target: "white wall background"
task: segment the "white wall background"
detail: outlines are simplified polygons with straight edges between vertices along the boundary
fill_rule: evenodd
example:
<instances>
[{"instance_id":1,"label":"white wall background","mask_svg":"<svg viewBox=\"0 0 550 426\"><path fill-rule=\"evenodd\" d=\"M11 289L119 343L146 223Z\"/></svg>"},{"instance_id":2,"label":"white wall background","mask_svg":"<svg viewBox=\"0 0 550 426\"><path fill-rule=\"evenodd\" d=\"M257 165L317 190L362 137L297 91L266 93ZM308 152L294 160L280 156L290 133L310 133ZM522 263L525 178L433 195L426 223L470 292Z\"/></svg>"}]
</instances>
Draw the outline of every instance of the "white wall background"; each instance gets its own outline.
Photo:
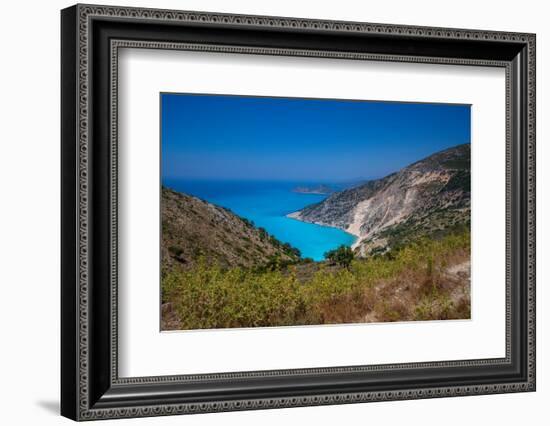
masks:
<instances>
[{"instance_id":1,"label":"white wall background","mask_svg":"<svg viewBox=\"0 0 550 426\"><path fill-rule=\"evenodd\" d=\"M69 424L68 420L58 416L59 392L59 182L59 9L69 6L71 2L56 0L44 2L26 0L2 5L0 84L0 250L0 394L2 423L7 425L30 424ZM288 16L420 25L537 32L538 162L538 310L538 391L534 393L413 401L201 415L163 418L108 421L101 424L171 424L206 425L355 424L461 425L478 424L483 421L501 425L546 424L550 397L550 314L550 293L546 287L550 274L550 242L549 225L544 219L550 216L550 204L546 188L550 185L550 151L546 142L550 130L544 119L550 114L548 83L550 72L550 28L547 24L545 2L535 0L513 1L508 0L444 2L433 0L366 2L362 1L268 0L262 2L249 0L149 0L115 1L103 0L104 4Z\"/></svg>"}]
</instances>

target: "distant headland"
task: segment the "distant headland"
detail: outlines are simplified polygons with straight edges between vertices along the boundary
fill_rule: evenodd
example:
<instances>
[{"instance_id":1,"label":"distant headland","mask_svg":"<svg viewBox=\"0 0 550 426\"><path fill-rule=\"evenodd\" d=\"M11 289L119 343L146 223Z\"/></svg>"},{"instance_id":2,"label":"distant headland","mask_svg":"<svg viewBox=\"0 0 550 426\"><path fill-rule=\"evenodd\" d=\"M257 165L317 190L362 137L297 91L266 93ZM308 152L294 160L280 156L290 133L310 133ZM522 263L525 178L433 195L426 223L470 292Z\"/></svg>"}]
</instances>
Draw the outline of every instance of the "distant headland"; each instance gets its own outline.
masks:
<instances>
[{"instance_id":1,"label":"distant headland","mask_svg":"<svg viewBox=\"0 0 550 426\"><path fill-rule=\"evenodd\" d=\"M295 187L292 191L296 193L311 194L329 194L335 191L333 189L327 185L321 184L320 185L310 186L299 186Z\"/></svg>"}]
</instances>

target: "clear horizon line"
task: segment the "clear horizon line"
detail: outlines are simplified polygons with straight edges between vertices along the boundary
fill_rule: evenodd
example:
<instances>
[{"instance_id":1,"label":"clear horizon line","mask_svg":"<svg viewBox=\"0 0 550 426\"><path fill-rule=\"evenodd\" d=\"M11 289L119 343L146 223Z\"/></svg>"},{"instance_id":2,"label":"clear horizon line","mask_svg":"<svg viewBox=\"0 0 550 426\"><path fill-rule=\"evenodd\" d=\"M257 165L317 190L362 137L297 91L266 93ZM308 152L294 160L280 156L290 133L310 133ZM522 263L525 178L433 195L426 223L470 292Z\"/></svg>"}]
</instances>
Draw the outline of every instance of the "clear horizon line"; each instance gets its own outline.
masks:
<instances>
[{"instance_id":1,"label":"clear horizon line","mask_svg":"<svg viewBox=\"0 0 550 426\"><path fill-rule=\"evenodd\" d=\"M258 177L206 177L184 176L163 176L161 180L184 180L207 181L256 181L300 183L298 182L309 183L322 184L337 183L358 182L376 179L381 177L368 177L346 178L345 179L339 178L286 178L282 179Z\"/></svg>"}]
</instances>

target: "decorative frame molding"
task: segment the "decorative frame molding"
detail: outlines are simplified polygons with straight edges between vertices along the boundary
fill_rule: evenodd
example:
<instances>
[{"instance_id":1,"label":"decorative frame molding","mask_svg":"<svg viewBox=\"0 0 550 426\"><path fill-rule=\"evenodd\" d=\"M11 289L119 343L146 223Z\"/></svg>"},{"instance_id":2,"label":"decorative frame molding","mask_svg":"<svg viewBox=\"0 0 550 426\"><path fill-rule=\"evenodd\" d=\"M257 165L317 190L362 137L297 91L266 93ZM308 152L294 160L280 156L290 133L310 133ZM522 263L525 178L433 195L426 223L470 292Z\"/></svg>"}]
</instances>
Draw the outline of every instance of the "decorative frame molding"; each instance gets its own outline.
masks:
<instances>
[{"instance_id":1,"label":"decorative frame molding","mask_svg":"<svg viewBox=\"0 0 550 426\"><path fill-rule=\"evenodd\" d=\"M527 391L535 391L535 38L533 34L315 20L82 5L77 5L62 11L62 159L63 171L62 198L62 415L81 420L331 404ZM465 360L461 361L213 374L119 379L117 364L117 91L118 49L127 47L225 52L229 53L319 57L345 59L492 66L506 68L507 177L506 254L506 357L501 359ZM225 44L170 39L161 33L158 41L135 38L136 33L123 29L126 23L138 23L147 31L156 31L162 27L201 29L214 27L244 33L248 30L280 32L299 39L301 34L347 35L381 41L373 44L372 51L355 51L351 42L349 50ZM465 370L490 366L516 371L516 379L493 381L478 380L466 385L442 385L421 387L401 384L394 388L370 390L372 383L362 388L351 383L363 374L387 372L398 375L408 371L438 370L436 376L453 369ZM255 398L253 389L277 378L297 380L309 375L327 384L333 375L350 376L349 391L323 392L322 384L313 392L289 391ZM384 40L426 45L422 52L436 51L438 44L467 46L465 57L384 52ZM169 399L162 389L186 386L197 386L213 396ZM237 394L223 394L223 384L235 379L249 379L251 387ZM98 163L109 178L98 177ZM102 250L108 254L108 263L102 257ZM104 229L106 233L99 235L95 229ZM479 53L467 50L478 46ZM99 276L109 280L99 283Z\"/></svg>"}]
</instances>

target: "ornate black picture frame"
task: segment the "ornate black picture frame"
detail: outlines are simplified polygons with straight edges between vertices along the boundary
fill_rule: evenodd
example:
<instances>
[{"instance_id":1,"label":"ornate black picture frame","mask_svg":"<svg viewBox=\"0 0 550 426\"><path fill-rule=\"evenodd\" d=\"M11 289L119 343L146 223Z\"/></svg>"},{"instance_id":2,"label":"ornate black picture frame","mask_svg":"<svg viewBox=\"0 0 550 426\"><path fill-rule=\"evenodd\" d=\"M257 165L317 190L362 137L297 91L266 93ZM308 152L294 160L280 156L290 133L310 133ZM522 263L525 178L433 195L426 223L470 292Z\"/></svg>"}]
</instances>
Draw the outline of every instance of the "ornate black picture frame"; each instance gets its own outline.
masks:
<instances>
[{"instance_id":1,"label":"ornate black picture frame","mask_svg":"<svg viewBox=\"0 0 550 426\"><path fill-rule=\"evenodd\" d=\"M76 5L61 12L62 86L62 267L61 300L62 339L61 414L75 420L84 420L240 410L529 391L535 391L535 34L516 33L284 18L83 5ZM368 366L329 366L325 368L172 376L124 378L118 377L117 338L117 57L119 47L174 49L290 56L504 67L506 71L507 198L506 261L506 354L505 358Z\"/></svg>"}]
</instances>

